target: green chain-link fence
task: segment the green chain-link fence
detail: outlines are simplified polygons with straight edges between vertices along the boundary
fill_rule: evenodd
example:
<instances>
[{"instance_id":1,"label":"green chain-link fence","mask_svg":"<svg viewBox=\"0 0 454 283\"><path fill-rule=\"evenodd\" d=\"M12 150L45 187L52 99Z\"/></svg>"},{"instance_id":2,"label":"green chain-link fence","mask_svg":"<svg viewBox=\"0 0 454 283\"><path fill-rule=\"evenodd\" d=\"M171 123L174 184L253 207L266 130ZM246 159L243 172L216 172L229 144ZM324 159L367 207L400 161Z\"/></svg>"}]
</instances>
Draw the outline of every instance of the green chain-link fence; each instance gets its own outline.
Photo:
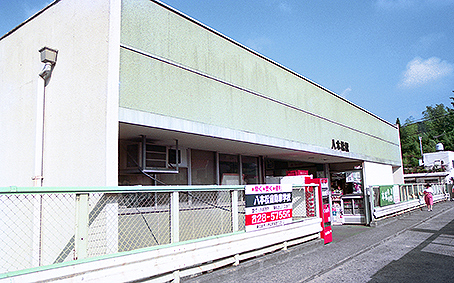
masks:
<instances>
[{"instance_id":1,"label":"green chain-link fence","mask_svg":"<svg viewBox=\"0 0 454 283\"><path fill-rule=\"evenodd\" d=\"M197 187L139 187L91 188L86 189L74 188L0 188L0 274L39 266L48 265L84 258L100 256L139 249L231 233L245 230L245 205L244 186L209 186L196 188ZM312 216L315 209L316 202L307 202L306 189L294 188L293 192L294 222Z\"/></svg>"}]
</instances>

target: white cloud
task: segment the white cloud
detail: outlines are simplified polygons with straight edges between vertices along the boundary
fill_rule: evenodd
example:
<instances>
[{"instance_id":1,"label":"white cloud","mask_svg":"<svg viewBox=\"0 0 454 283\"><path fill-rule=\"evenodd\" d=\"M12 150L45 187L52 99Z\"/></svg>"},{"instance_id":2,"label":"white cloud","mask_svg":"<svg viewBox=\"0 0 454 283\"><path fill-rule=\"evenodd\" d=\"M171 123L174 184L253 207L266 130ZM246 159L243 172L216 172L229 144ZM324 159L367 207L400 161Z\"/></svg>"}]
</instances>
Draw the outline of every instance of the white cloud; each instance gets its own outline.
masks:
<instances>
[{"instance_id":1,"label":"white cloud","mask_svg":"<svg viewBox=\"0 0 454 283\"><path fill-rule=\"evenodd\" d=\"M259 52L263 52L266 47L272 45L273 43L273 41L266 37L259 37L257 38L251 38L246 41L246 46L247 46L252 49Z\"/></svg>"},{"instance_id":2,"label":"white cloud","mask_svg":"<svg viewBox=\"0 0 454 283\"><path fill-rule=\"evenodd\" d=\"M288 3L284 2L280 2L278 6L280 11L286 13L290 13L292 10L291 6Z\"/></svg>"},{"instance_id":3,"label":"white cloud","mask_svg":"<svg viewBox=\"0 0 454 283\"><path fill-rule=\"evenodd\" d=\"M414 8L428 8L426 7L442 8L454 5L454 0L377 0L375 4L379 9L390 10L398 10Z\"/></svg>"},{"instance_id":4,"label":"white cloud","mask_svg":"<svg viewBox=\"0 0 454 283\"><path fill-rule=\"evenodd\" d=\"M426 0L429 5L436 6L449 6L454 5L454 0Z\"/></svg>"},{"instance_id":5,"label":"white cloud","mask_svg":"<svg viewBox=\"0 0 454 283\"><path fill-rule=\"evenodd\" d=\"M341 97L346 98L347 96L347 95L353 90L349 87L343 91L340 95Z\"/></svg>"},{"instance_id":6,"label":"white cloud","mask_svg":"<svg viewBox=\"0 0 454 283\"><path fill-rule=\"evenodd\" d=\"M407 65L406 71L403 73L403 77L399 85L400 87L409 88L420 86L437 80L452 74L454 70L454 66L446 61L442 61L442 60L436 57L432 57L424 61L421 57L417 57L410 61Z\"/></svg>"},{"instance_id":7,"label":"white cloud","mask_svg":"<svg viewBox=\"0 0 454 283\"><path fill-rule=\"evenodd\" d=\"M442 39L446 37L444 33L432 33L419 38L419 39L415 45L414 44L414 48L418 54L419 53L420 53L428 51L432 47L442 40Z\"/></svg>"},{"instance_id":8,"label":"white cloud","mask_svg":"<svg viewBox=\"0 0 454 283\"><path fill-rule=\"evenodd\" d=\"M48 0L46 1L40 1L31 3L25 2L22 4L22 8L25 14L27 19L29 18L41 10L46 7L54 1L52 0Z\"/></svg>"},{"instance_id":9,"label":"white cloud","mask_svg":"<svg viewBox=\"0 0 454 283\"><path fill-rule=\"evenodd\" d=\"M415 5L415 1L413 0L377 0L376 4L378 8L391 10L400 9L405 9L413 7Z\"/></svg>"},{"instance_id":10,"label":"white cloud","mask_svg":"<svg viewBox=\"0 0 454 283\"><path fill-rule=\"evenodd\" d=\"M262 3L264 2L267 6L272 8L273 9L277 9L279 12L284 13L291 13L293 9L292 5L289 4L288 1L282 0L265 0L267 1L262 1Z\"/></svg>"}]
</instances>

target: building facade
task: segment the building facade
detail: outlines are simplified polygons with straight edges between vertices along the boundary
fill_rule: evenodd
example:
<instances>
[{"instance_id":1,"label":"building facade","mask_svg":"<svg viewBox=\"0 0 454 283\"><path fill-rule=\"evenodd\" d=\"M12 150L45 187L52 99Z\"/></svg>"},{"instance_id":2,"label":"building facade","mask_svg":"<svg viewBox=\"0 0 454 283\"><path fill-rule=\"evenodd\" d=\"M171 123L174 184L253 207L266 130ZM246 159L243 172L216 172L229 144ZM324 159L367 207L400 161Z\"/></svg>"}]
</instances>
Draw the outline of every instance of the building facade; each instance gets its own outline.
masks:
<instances>
[{"instance_id":1,"label":"building facade","mask_svg":"<svg viewBox=\"0 0 454 283\"><path fill-rule=\"evenodd\" d=\"M348 190L350 172L358 172L362 186L404 183L398 127L378 117L304 77L242 45L159 1L147 0L96 0L92 1L60 0L52 3L0 39L0 123L3 133L0 138L2 175L0 186L101 186L179 184L197 185L212 184L246 184L263 183L285 175L292 170L306 170L310 175L335 179ZM38 54L43 46L59 52L47 79L40 76L45 66Z\"/></svg>"},{"instance_id":2,"label":"building facade","mask_svg":"<svg viewBox=\"0 0 454 283\"><path fill-rule=\"evenodd\" d=\"M405 183L435 183L450 184L454 183L454 152L450 151L438 150L439 151L428 153L424 153L422 161L423 165L426 170L426 172L408 174L404 174Z\"/></svg>"}]
</instances>

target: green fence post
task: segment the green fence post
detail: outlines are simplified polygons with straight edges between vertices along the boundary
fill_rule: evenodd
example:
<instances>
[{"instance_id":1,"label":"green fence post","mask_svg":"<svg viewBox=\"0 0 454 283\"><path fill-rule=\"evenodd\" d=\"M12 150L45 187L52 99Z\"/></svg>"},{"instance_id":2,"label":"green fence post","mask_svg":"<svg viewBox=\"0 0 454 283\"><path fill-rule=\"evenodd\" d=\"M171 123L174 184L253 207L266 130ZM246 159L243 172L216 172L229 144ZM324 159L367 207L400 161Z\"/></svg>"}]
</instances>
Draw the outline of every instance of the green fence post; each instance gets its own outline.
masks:
<instances>
[{"instance_id":1,"label":"green fence post","mask_svg":"<svg viewBox=\"0 0 454 283\"><path fill-rule=\"evenodd\" d=\"M233 232L237 232L239 228L238 213L238 192L237 190L233 190L231 195L232 215L232 224Z\"/></svg>"},{"instance_id":2,"label":"green fence post","mask_svg":"<svg viewBox=\"0 0 454 283\"><path fill-rule=\"evenodd\" d=\"M171 195L171 228L170 226L171 232L171 243L174 243L179 242L179 193L178 191L174 191Z\"/></svg>"},{"instance_id":3,"label":"green fence post","mask_svg":"<svg viewBox=\"0 0 454 283\"><path fill-rule=\"evenodd\" d=\"M76 216L75 239L75 252L74 259L83 259L87 257L88 243L88 231L89 215L88 198L88 194L76 194Z\"/></svg>"}]
</instances>

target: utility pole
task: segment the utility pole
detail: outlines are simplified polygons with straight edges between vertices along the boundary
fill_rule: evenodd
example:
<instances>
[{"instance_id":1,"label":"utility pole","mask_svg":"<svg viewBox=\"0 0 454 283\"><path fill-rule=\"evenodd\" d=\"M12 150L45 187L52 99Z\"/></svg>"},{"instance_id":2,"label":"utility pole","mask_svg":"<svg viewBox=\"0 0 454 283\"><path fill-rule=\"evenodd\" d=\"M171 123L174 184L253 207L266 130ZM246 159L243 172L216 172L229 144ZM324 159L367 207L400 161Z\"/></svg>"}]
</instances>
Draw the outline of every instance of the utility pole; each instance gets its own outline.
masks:
<instances>
[{"instance_id":1,"label":"utility pole","mask_svg":"<svg viewBox=\"0 0 454 283\"><path fill-rule=\"evenodd\" d=\"M422 142L422 138L423 137L419 136L420 145L420 149L421 155L422 165L424 165L423 153Z\"/></svg>"}]
</instances>

